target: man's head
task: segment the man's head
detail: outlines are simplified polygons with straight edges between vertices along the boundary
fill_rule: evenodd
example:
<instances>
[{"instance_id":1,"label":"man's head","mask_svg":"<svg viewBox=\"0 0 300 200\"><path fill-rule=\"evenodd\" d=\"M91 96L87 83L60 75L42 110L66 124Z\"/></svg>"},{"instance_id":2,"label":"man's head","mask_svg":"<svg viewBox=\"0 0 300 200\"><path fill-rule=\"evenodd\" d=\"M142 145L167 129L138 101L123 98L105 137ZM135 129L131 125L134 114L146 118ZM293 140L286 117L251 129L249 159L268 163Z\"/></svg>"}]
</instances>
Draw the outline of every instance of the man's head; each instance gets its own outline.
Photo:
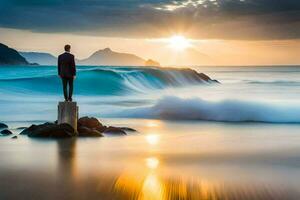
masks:
<instances>
[{"instance_id":1,"label":"man's head","mask_svg":"<svg viewBox=\"0 0 300 200\"><path fill-rule=\"evenodd\" d=\"M67 44L67 45L64 46L64 50L67 52L70 52L71 46Z\"/></svg>"}]
</instances>

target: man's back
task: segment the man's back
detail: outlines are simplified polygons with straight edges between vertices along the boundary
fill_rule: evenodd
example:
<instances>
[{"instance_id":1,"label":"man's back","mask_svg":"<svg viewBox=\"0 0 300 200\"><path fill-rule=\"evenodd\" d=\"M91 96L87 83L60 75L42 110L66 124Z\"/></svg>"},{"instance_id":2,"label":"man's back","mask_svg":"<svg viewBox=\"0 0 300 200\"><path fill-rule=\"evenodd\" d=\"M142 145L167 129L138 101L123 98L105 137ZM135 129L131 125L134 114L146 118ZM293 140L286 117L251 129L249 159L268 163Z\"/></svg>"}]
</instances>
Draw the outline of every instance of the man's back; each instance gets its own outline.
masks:
<instances>
[{"instance_id":1,"label":"man's back","mask_svg":"<svg viewBox=\"0 0 300 200\"><path fill-rule=\"evenodd\" d=\"M60 55L59 54L58 61L58 74L63 78L71 78L75 76L76 76L76 69L74 55L66 52Z\"/></svg>"}]
</instances>

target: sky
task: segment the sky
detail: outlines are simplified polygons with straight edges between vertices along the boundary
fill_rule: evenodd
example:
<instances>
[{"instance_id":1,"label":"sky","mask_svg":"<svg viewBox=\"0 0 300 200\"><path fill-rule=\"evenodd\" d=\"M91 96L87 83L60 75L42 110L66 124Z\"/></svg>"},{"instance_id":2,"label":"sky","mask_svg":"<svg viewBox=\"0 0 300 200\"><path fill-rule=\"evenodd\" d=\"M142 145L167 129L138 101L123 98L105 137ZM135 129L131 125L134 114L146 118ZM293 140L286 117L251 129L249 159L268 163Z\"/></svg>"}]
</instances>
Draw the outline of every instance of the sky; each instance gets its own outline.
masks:
<instances>
[{"instance_id":1,"label":"sky","mask_svg":"<svg viewBox=\"0 0 300 200\"><path fill-rule=\"evenodd\" d=\"M64 44L71 43L73 52L77 58L85 58L97 50L109 47L115 51L133 53L146 59L152 58L164 65L281 65L300 64L300 0L294 0L42 0L0 0L0 42L22 51L38 51L47 52L57 55L61 52Z\"/></svg>"}]
</instances>

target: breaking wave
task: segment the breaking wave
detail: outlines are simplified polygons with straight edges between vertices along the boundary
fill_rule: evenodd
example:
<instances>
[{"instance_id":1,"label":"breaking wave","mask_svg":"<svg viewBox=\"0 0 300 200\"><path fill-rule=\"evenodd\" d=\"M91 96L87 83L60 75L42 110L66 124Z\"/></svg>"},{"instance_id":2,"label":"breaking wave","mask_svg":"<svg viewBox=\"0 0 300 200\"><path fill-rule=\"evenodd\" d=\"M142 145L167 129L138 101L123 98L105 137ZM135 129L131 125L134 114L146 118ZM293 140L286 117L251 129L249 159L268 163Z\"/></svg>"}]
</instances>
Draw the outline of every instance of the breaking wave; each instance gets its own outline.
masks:
<instances>
[{"instance_id":1,"label":"breaking wave","mask_svg":"<svg viewBox=\"0 0 300 200\"><path fill-rule=\"evenodd\" d=\"M209 121L232 122L257 122L280 123L300 123L300 104L293 104L273 103L251 102L236 100L213 101L209 101L198 98L184 99L172 96L168 96L157 101L155 105L149 107L145 107L126 110L116 115L124 117L145 118L167 119L172 120L204 120Z\"/></svg>"},{"instance_id":2,"label":"breaking wave","mask_svg":"<svg viewBox=\"0 0 300 200\"><path fill-rule=\"evenodd\" d=\"M199 73L191 69L182 69L168 68L164 69L160 68L140 67L79 67L75 86L76 94L85 95L106 95L127 94L133 92L146 92L155 89L162 89L170 87L182 87L190 85L208 84L218 82L211 79L207 76L205 74ZM28 73L28 69L26 74L22 74L18 76L8 76L1 78L0 76L0 87L9 91L18 91L35 92L55 94L61 93L61 84L54 67L52 67L49 71L43 71L33 70L32 73Z\"/></svg>"}]
</instances>

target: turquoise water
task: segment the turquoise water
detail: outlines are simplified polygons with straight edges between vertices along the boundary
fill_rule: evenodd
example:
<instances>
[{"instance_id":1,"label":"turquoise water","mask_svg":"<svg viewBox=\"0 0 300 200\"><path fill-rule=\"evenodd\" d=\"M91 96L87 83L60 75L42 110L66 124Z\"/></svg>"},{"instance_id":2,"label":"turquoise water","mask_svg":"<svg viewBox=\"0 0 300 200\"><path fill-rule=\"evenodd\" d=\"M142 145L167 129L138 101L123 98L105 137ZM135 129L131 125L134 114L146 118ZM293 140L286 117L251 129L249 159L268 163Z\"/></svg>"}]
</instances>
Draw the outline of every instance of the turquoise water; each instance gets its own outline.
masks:
<instances>
[{"instance_id":1,"label":"turquoise water","mask_svg":"<svg viewBox=\"0 0 300 200\"><path fill-rule=\"evenodd\" d=\"M201 199L214 200L283 200L298 200L300 196L299 186L300 182L300 102L300 68L296 67L225 67L193 68L199 72L203 72L212 78L219 80L221 84L203 81L191 71L185 70L137 67L133 68L119 67L80 67L75 84L75 98L80 107L80 115L97 116L102 123L111 125L132 127L139 131L124 137L84 138L60 140L37 140L19 135L18 127L56 120L57 102L62 100L60 80L56 77L56 67L0 67L0 120L7 123L18 139L14 140L9 136L0 136L0 199L109 199L162 200L185 199L197 200Z\"/></svg>"},{"instance_id":2,"label":"turquoise water","mask_svg":"<svg viewBox=\"0 0 300 200\"><path fill-rule=\"evenodd\" d=\"M193 67L196 71L205 73L213 79L219 80L221 84L205 81L193 71L188 69L132 67L87 67L78 67L77 78L75 82L75 99L80 106L80 115L93 115L98 117L129 118L173 119L188 120L199 120L241 122L246 121L276 123L300 123L300 100L299 90L300 86L300 68L296 66L292 67L201 67ZM0 68L0 105L2 114L1 121L44 120L52 120L56 118L56 108L57 102L62 100L62 90L56 67L50 66L8 66Z\"/></svg>"}]
</instances>

